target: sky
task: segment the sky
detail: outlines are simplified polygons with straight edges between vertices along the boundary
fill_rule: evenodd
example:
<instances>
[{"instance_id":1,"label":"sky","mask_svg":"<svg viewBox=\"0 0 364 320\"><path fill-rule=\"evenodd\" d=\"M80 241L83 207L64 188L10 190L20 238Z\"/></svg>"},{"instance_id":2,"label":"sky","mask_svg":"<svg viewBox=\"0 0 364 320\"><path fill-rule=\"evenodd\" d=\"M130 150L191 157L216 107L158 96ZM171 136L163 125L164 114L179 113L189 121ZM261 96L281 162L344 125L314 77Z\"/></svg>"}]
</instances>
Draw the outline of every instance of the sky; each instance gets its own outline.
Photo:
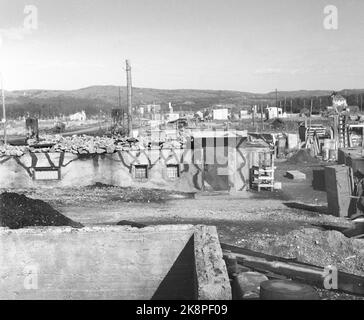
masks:
<instances>
[{"instance_id":1,"label":"sky","mask_svg":"<svg viewBox=\"0 0 364 320\"><path fill-rule=\"evenodd\" d=\"M235 90L261 93L273 91L315 89L335 90L355 88L364 88L364 1L360 0L86 0L0 0L0 71L3 75L5 90L41 89L68 90L95 85L125 85L125 59L129 59L132 67L133 86L166 89L198 89ZM328 5L336 5L338 16L337 29L326 29L323 22L328 15L323 9ZM34 7L37 13L36 23L32 20L29 28L30 17L34 17ZM30 5L32 9L31 14L23 9Z\"/></svg>"}]
</instances>

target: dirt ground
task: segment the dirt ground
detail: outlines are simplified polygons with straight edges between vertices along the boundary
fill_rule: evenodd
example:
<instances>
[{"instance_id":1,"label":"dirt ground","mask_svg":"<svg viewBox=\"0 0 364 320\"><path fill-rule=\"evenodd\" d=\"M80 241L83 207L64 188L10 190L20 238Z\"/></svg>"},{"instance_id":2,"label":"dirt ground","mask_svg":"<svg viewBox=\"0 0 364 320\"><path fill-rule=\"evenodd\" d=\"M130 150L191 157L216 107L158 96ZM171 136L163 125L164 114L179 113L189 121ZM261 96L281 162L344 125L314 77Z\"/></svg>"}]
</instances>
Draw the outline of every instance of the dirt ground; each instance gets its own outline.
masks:
<instances>
[{"instance_id":1,"label":"dirt ground","mask_svg":"<svg viewBox=\"0 0 364 320\"><path fill-rule=\"evenodd\" d=\"M292 208L286 203L299 202L325 209L327 204L325 191L314 190L312 186L313 170L322 169L322 163L289 165L279 160L276 164L276 181L281 181L283 188L278 191L252 192L230 195L224 192L195 194L195 198L162 191L145 193L141 190L100 186L75 189L58 189L16 190L24 193L29 197L41 199L49 203L57 210L66 216L85 225L106 224L115 224L123 219L145 224L199 224L216 225L221 242L237 245L255 250L321 266L336 265L339 270L364 276L364 240L346 238L343 234L337 231L326 231L313 225L326 224L350 227L354 223L347 219L335 217L324 213ZM328 299L356 299L362 298L320 290L321 297ZM296 181L285 178L286 170L299 170L306 174L306 180Z\"/></svg>"}]
</instances>

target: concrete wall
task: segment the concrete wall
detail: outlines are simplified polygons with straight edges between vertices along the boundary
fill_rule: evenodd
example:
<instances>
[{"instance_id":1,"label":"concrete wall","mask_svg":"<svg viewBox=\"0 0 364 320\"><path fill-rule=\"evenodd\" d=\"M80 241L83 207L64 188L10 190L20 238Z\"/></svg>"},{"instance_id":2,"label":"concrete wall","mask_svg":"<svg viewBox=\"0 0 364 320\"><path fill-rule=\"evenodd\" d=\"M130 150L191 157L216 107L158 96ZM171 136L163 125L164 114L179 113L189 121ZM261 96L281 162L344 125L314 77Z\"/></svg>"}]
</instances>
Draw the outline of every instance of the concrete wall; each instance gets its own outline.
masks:
<instances>
[{"instance_id":1,"label":"concrete wall","mask_svg":"<svg viewBox=\"0 0 364 320\"><path fill-rule=\"evenodd\" d=\"M97 227L78 229L59 227L31 228L18 230L0 229L0 299L185 299L206 298L231 299L231 290L215 227L180 225L178 226L155 226L138 229L122 226Z\"/></svg>"},{"instance_id":2,"label":"concrete wall","mask_svg":"<svg viewBox=\"0 0 364 320\"><path fill-rule=\"evenodd\" d=\"M197 191L202 188L201 162L196 159L193 165L187 164L189 160L183 161L186 156L181 149L166 150L162 150L118 152L113 154L93 155L82 156L70 153L29 153L19 157L15 157L9 156L0 158L0 188L26 188L49 187L72 187L92 185L97 182L116 186L129 187L162 188L166 189L190 192ZM34 171L38 168L60 169L60 180L53 180L41 181L33 179ZM144 180L133 179L133 167L136 165L146 165L148 168L148 179ZM167 164L174 164L179 166L180 178L172 180L167 177Z\"/></svg>"},{"instance_id":3,"label":"concrete wall","mask_svg":"<svg viewBox=\"0 0 364 320\"><path fill-rule=\"evenodd\" d=\"M244 145L236 147L235 144L217 146L219 140L222 144L225 139L209 139L214 143L211 148L196 141L194 148L186 150L182 149L149 150L135 151L120 151L113 154L91 155L81 155L69 153L28 153L20 157L10 156L0 157L0 188L28 188L51 187L78 187L91 185L100 182L105 184L126 187L133 187L156 188L188 192L194 192L204 190L207 186L215 190L226 190L243 191L249 188L249 171L252 166L257 164L259 152L270 152L268 147L257 147ZM133 172L135 165L146 165L148 169L148 178L141 180L135 179ZM180 176L176 179L170 179L167 174L167 165L178 165ZM57 177L59 172L59 180L40 180L34 179L37 175ZM41 169L56 170L52 172L37 172Z\"/></svg>"}]
</instances>

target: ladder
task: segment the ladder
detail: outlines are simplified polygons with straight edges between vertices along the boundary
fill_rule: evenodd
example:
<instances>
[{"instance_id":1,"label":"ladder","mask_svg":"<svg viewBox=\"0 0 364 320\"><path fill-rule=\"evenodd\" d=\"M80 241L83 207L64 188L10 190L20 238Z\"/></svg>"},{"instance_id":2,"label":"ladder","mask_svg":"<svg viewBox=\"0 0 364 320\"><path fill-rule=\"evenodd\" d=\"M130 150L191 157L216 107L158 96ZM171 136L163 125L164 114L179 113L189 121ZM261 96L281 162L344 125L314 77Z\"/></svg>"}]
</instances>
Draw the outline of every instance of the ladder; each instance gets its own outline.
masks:
<instances>
[{"instance_id":1,"label":"ladder","mask_svg":"<svg viewBox=\"0 0 364 320\"><path fill-rule=\"evenodd\" d=\"M338 133L339 147L344 147L342 148L348 147L348 133L346 117L345 115L339 115L338 122Z\"/></svg>"},{"instance_id":2,"label":"ladder","mask_svg":"<svg viewBox=\"0 0 364 320\"><path fill-rule=\"evenodd\" d=\"M250 185L252 189L256 189L259 193L263 187L265 189L270 189L270 191L274 191L274 158L272 153L258 153L259 161L257 166L252 166L251 170L250 179Z\"/></svg>"}]
</instances>

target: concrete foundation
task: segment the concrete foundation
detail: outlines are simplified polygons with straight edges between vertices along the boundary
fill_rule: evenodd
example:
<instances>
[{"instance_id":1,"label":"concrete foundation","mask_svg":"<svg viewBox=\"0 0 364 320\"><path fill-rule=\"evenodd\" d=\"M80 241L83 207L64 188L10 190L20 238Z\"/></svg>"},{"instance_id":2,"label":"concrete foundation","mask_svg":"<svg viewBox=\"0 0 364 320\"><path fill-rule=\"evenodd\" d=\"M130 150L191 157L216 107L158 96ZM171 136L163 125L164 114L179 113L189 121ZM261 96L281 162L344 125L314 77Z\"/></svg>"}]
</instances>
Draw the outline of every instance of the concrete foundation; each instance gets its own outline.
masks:
<instances>
[{"instance_id":1,"label":"concrete foundation","mask_svg":"<svg viewBox=\"0 0 364 320\"><path fill-rule=\"evenodd\" d=\"M66 227L47 227L12 230L0 228L0 299L231 299L231 289L215 226L168 225L166 226L152 226L140 229L123 226L88 227L80 229L74 229Z\"/></svg>"}]
</instances>

